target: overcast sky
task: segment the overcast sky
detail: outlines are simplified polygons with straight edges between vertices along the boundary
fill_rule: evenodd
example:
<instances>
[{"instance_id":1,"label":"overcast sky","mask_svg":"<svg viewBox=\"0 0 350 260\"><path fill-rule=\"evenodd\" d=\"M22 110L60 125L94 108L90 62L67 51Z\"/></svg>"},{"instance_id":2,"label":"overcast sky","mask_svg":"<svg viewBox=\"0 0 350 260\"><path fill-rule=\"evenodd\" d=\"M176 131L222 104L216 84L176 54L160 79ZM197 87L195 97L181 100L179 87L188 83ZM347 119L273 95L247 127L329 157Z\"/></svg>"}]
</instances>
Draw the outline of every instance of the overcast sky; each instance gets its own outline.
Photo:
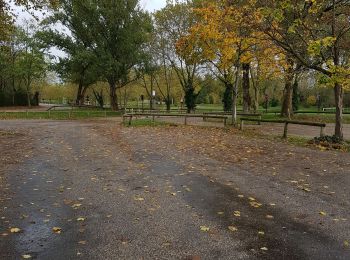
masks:
<instances>
[{"instance_id":1,"label":"overcast sky","mask_svg":"<svg viewBox=\"0 0 350 260\"><path fill-rule=\"evenodd\" d=\"M141 6L145 8L146 10L151 11L158 10L164 7L166 3L166 0L141 0Z\"/></svg>"},{"instance_id":2,"label":"overcast sky","mask_svg":"<svg viewBox=\"0 0 350 260\"><path fill-rule=\"evenodd\" d=\"M158 10L162 8L166 5L166 0L140 0L140 4L142 8L151 12L155 11L153 10ZM18 22L21 23L23 19L29 19L32 17L21 7L15 6L11 1L11 5L12 7L18 15Z\"/></svg>"}]
</instances>

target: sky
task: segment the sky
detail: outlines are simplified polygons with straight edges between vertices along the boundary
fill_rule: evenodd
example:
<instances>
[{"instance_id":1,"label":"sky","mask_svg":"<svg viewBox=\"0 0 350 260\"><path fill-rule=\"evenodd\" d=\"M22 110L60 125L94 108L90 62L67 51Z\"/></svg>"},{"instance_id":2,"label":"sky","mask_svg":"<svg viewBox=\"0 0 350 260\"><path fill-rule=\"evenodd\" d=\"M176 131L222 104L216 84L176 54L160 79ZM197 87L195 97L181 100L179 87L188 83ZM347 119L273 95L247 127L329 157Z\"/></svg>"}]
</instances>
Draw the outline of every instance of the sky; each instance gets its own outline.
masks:
<instances>
[{"instance_id":1,"label":"sky","mask_svg":"<svg viewBox=\"0 0 350 260\"><path fill-rule=\"evenodd\" d=\"M164 7L166 3L166 0L141 0L141 7L142 7L147 10L150 11L158 10Z\"/></svg>"}]
</instances>

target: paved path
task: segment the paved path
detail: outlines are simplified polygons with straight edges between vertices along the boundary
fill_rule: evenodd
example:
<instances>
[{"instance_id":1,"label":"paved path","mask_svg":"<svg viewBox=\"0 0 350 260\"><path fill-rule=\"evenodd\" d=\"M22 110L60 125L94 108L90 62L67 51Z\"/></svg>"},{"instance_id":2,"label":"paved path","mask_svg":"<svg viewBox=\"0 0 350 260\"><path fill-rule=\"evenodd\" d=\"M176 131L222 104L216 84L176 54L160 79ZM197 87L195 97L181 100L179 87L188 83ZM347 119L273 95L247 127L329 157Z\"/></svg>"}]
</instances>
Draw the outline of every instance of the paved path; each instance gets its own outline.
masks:
<instances>
[{"instance_id":1,"label":"paved path","mask_svg":"<svg viewBox=\"0 0 350 260\"><path fill-rule=\"evenodd\" d=\"M16 164L6 157L0 168L0 205L0 259L19 259L25 254L37 259L350 259L350 252L346 242L350 239L349 209L350 155L332 152L324 152L265 141L244 138L233 131L190 127L128 128L121 127L118 122L102 121L0 121L0 130L20 135L23 146L19 146L16 135L1 135L2 146L12 144L12 150L17 150ZM12 233L8 230L14 227L21 228L21 233ZM53 232L54 227L62 228L60 234Z\"/></svg>"},{"instance_id":2,"label":"paved path","mask_svg":"<svg viewBox=\"0 0 350 260\"><path fill-rule=\"evenodd\" d=\"M290 124L288 127L288 134L290 135L301 136L309 138L312 138L320 135L320 128L318 127L297 125ZM245 129L254 129L260 131L265 134L278 135L283 136L284 124L279 124L263 123L260 125L245 123ZM219 120L209 120L205 122L200 118L191 118L187 120L188 125L207 126L222 127L225 125ZM184 124L184 119L180 118L167 118L163 117L156 120L180 124ZM325 134L330 135L334 135L335 124L327 123L325 130ZM343 129L345 139L350 140L350 124L344 124Z\"/></svg>"}]
</instances>

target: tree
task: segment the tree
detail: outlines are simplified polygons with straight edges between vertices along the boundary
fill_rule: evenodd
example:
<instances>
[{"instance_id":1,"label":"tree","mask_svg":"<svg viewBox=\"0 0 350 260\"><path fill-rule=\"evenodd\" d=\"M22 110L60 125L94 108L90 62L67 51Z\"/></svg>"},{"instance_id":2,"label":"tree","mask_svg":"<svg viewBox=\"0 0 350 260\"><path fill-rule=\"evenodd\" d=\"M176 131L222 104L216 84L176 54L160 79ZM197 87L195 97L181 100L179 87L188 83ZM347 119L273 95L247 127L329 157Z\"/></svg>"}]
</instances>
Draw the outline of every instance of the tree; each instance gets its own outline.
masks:
<instances>
[{"instance_id":1,"label":"tree","mask_svg":"<svg viewBox=\"0 0 350 260\"><path fill-rule=\"evenodd\" d=\"M258 3L263 7L261 9L265 19L262 28L267 35L280 47L284 49L290 57L305 67L319 72L324 75L324 83L333 87L336 107L336 113L335 136L341 139L343 138L342 123L343 97L344 89L349 88L350 68L349 58L350 28L350 2L334 0L306 1L302 0L294 1L283 0L285 1L262 1Z\"/></svg>"},{"instance_id":2,"label":"tree","mask_svg":"<svg viewBox=\"0 0 350 260\"><path fill-rule=\"evenodd\" d=\"M112 110L118 110L117 90L125 86L136 79L134 73L129 73L143 58L143 51L142 46L148 39L148 35L151 29L151 20L149 15L141 10L138 4L138 0L99 0L85 1L79 0L80 19L82 19L86 34L90 40L90 47L99 59L103 77L109 83L110 91L110 99Z\"/></svg>"},{"instance_id":3,"label":"tree","mask_svg":"<svg viewBox=\"0 0 350 260\"><path fill-rule=\"evenodd\" d=\"M17 65L18 75L23 79L25 87L27 98L27 104L30 108L31 104L31 97L32 85L34 81L44 77L46 71L46 67L45 57L43 53L40 49L38 42L34 35L33 31L29 31L34 29L32 24L28 24L26 30L22 34L23 38L22 38L24 49L20 54L18 58Z\"/></svg>"},{"instance_id":4,"label":"tree","mask_svg":"<svg viewBox=\"0 0 350 260\"><path fill-rule=\"evenodd\" d=\"M195 10L195 14L197 15L196 24L192 26L188 33L178 41L178 47L179 51L184 58L189 61L201 63L206 63L211 72L225 85L224 106L224 110L232 110L233 125L237 122L237 102L239 79L241 76L241 71L243 68L243 96L244 110L249 111L250 96L249 92L250 82L250 63L253 57L252 54L253 47L258 44L256 33L251 25L251 21L259 18L259 13L244 3L235 3L224 1L204 1L203 5Z\"/></svg>"},{"instance_id":5,"label":"tree","mask_svg":"<svg viewBox=\"0 0 350 260\"><path fill-rule=\"evenodd\" d=\"M162 42L163 53L167 60L171 65L177 76L183 89L185 96L185 103L187 107L187 112L189 113L195 109L197 93L196 92L195 77L199 67L197 62L193 60L191 61L179 54L177 50L180 38L186 35L194 23L194 19L192 11L193 6L194 6L192 1L181 2L177 0L173 2L168 0L166 7L155 13L155 27L158 35Z\"/></svg>"}]
</instances>

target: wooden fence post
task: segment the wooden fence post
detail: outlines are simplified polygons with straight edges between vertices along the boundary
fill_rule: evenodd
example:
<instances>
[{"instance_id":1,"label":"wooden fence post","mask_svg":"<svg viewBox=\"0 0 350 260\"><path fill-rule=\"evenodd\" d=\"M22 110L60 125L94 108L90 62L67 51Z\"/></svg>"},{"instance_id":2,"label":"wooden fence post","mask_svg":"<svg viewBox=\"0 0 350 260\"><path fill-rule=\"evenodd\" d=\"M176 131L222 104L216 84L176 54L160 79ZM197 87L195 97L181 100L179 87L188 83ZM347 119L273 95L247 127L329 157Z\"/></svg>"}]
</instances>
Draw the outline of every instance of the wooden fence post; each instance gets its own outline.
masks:
<instances>
[{"instance_id":1,"label":"wooden fence post","mask_svg":"<svg viewBox=\"0 0 350 260\"><path fill-rule=\"evenodd\" d=\"M287 138L288 126L288 122L285 122L284 129L283 138L286 139Z\"/></svg>"},{"instance_id":2,"label":"wooden fence post","mask_svg":"<svg viewBox=\"0 0 350 260\"><path fill-rule=\"evenodd\" d=\"M240 130L243 130L244 124L244 120L241 119Z\"/></svg>"},{"instance_id":3,"label":"wooden fence post","mask_svg":"<svg viewBox=\"0 0 350 260\"><path fill-rule=\"evenodd\" d=\"M185 117L184 120L185 118L184 124L187 125L187 115L185 115Z\"/></svg>"},{"instance_id":4,"label":"wooden fence post","mask_svg":"<svg viewBox=\"0 0 350 260\"><path fill-rule=\"evenodd\" d=\"M132 115L130 115L129 120L129 126L131 126L132 119Z\"/></svg>"},{"instance_id":5,"label":"wooden fence post","mask_svg":"<svg viewBox=\"0 0 350 260\"><path fill-rule=\"evenodd\" d=\"M324 131L324 127L321 127L320 132L320 137L324 137L325 136Z\"/></svg>"}]
</instances>

